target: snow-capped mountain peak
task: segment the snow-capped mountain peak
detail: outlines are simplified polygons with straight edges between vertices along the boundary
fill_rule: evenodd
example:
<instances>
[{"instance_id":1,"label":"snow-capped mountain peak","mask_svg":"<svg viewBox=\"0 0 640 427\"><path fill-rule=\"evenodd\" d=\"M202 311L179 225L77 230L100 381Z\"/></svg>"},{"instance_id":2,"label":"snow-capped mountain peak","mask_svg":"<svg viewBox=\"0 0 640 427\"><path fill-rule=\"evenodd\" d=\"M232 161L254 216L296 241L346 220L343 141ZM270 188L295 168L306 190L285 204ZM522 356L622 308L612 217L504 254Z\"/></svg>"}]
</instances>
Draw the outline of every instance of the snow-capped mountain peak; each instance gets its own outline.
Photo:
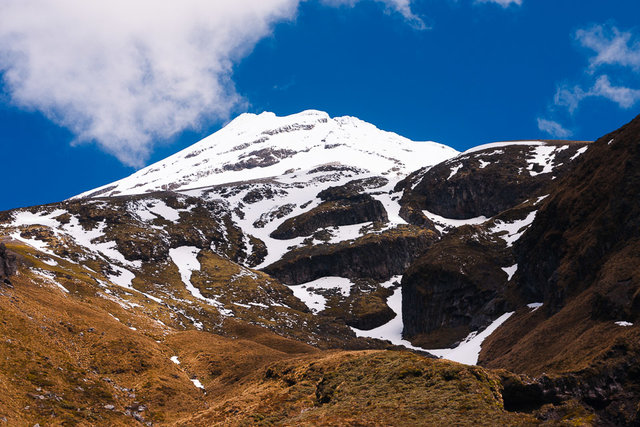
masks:
<instances>
[{"instance_id":1,"label":"snow-capped mountain peak","mask_svg":"<svg viewBox=\"0 0 640 427\"><path fill-rule=\"evenodd\" d=\"M350 116L332 118L324 111L308 110L281 118L270 112L258 114L245 113L237 117L220 130L189 147L161 161L151 165L121 180L81 194L77 197L99 197L137 194L165 190L183 190L235 182L275 177L297 170L309 170L324 164L339 164L357 168L370 175L382 175L392 178L404 176L416 169L441 162L458 154L455 149L430 141L416 142L390 132L383 131L371 124Z\"/></svg>"}]
</instances>

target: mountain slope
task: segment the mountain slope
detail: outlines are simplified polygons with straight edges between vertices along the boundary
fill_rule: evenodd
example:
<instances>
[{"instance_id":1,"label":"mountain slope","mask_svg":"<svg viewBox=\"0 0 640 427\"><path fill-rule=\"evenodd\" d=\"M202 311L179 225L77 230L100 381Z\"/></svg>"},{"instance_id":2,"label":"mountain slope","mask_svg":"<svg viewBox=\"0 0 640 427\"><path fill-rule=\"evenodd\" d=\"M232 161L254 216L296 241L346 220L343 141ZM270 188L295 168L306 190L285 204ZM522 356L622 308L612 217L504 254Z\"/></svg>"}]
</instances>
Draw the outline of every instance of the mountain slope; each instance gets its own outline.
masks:
<instances>
[{"instance_id":1,"label":"mountain slope","mask_svg":"<svg viewBox=\"0 0 640 427\"><path fill-rule=\"evenodd\" d=\"M284 175L289 171L309 170L325 164L339 164L356 167L373 175L393 176L406 174L426 164L435 164L458 153L451 148L432 142L414 142L393 133L381 131L374 126L353 117L330 118L327 113L311 110L280 118L268 112L257 115L247 113L238 117L219 131L178 153L149 166L122 180L84 193L76 197L86 197L126 195L165 190L179 190L259 179Z\"/></svg>"}]
</instances>

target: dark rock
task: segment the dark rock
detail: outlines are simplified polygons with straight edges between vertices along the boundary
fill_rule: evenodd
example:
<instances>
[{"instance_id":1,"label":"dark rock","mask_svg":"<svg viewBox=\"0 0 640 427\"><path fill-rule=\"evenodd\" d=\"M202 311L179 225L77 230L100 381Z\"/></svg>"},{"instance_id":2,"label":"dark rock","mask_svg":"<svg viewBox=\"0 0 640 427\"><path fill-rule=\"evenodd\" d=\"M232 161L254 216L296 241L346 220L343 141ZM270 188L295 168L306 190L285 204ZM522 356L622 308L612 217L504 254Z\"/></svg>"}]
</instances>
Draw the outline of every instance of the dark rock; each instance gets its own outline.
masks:
<instances>
[{"instance_id":1,"label":"dark rock","mask_svg":"<svg viewBox=\"0 0 640 427\"><path fill-rule=\"evenodd\" d=\"M574 171L564 180L560 182L538 213L531 227L516 247L518 262L522 264L519 285L537 290L544 295L545 302L554 312L559 310L567 300L593 285L603 267L612 261L612 254L624 250L626 260L631 259L640 247L640 205L637 198L640 193L640 148L637 141L640 136L640 116L619 130L601 138L584 153ZM622 300L631 298L638 287L636 278L632 273L607 285L626 289L624 295L616 296L610 293L606 299L614 305L619 306ZM618 284L618 280L630 279L627 285ZM620 259L617 269L621 272L623 263ZM595 312L603 310L594 306Z\"/></svg>"},{"instance_id":2,"label":"dark rock","mask_svg":"<svg viewBox=\"0 0 640 427\"><path fill-rule=\"evenodd\" d=\"M2 279L4 283L10 285L10 277L16 273L17 269L17 256L6 248L6 246L2 243L0 243L0 279Z\"/></svg>"},{"instance_id":3,"label":"dark rock","mask_svg":"<svg viewBox=\"0 0 640 427\"><path fill-rule=\"evenodd\" d=\"M553 177L557 178L565 175L571 168L570 158L586 143L548 143L560 147L567 147L556 152L553 172L531 176L529 169L529 159L537 147L529 145L514 145L497 148L491 148L459 156L428 169L422 169L412 174L396 186L396 190L404 190L401 204L413 203L415 207L432 212L447 218L464 219L482 216L490 217L515 206L530 198L548 193L548 187L554 183Z\"/></svg>"},{"instance_id":4,"label":"dark rock","mask_svg":"<svg viewBox=\"0 0 640 427\"><path fill-rule=\"evenodd\" d=\"M493 235L483 233L480 226L466 226L457 229L446 235L432 246L412 264L403 277L402 284L403 303L402 308L404 327L403 335L422 346L441 348L451 346L473 331L483 329L512 306L507 289L507 275L500 267L513 264L511 254L502 240Z\"/></svg>"},{"instance_id":5,"label":"dark rock","mask_svg":"<svg viewBox=\"0 0 640 427\"><path fill-rule=\"evenodd\" d=\"M292 156L299 153L293 150L283 149L266 148L250 152L239 157L240 161L233 164L226 164L222 166L223 170L230 171L238 171L260 167L267 167L276 164L281 160Z\"/></svg>"},{"instance_id":6,"label":"dark rock","mask_svg":"<svg viewBox=\"0 0 640 427\"><path fill-rule=\"evenodd\" d=\"M377 221L384 222L388 221L387 215L383 204L379 201L366 194L363 194L346 199L325 202L314 208L302 214L284 221L277 229L272 232L270 236L277 239L289 239L302 236L309 236L315 231L321 228L336 226L356 224Z\"/></svg>"},{"instance_id":7,"label":"dark rock","mask_svg":"<svg viewBox=\"0 0 640 427\"><path fill-rule=\"evenodd\" d=\"M332 201L356 197L363 193L365 190L379 188L384 186L388 183L388 179L381 177L370 177L353 180L341 186L330 187L318 193L317 197L324 201Z\"/></svg>"},{"instance_id":8,"label":"dark rock","mask_svg":"<svg viewBox=\"0 0 640 427\"><path fill-rule=\"evenodd\" d=\"M424 252L438 237L432 230L426 230L412 226L401 226L378 234L369 234L350 242L344 242L333 245L327 244L296 249L288 253L280 260L264 268L265 272L272 275L287 284L292 285L308 282L325 276L338 276L352 278L370 278L381 281L386 280L395 275L403 274L412 261Z\"/></svg>"}]
</instances>

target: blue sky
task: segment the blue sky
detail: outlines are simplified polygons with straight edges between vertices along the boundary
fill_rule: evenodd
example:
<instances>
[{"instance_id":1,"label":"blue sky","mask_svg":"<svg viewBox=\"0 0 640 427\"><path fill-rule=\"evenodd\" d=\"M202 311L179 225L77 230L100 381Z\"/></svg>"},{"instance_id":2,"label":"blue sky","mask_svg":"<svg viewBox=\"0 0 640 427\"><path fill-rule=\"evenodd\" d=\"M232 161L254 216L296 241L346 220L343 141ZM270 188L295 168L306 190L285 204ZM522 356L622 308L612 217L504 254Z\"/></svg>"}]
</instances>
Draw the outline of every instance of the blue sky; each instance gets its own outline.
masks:
<instances>
[{"instance_id":1,"label":"blue sky","mask_svg":"<svg viewBox=\"0 0 640 427\"><path fill-rule=\"evenodd\" d=\"M311 108L327 111L331 116L352 115L415 140L435 140L462 150L489 141L532 138L594 139L632 119L640 110L640 5L637 1L491 0L358 0L238 0L235 7L212 6L205 0L187 0L179 12L168 4L151 18L145 12L153 0L142 0L134 11L125 0L113 0L108 11L101 6L79 7L80 0L8 0L0 6L0 68L3 77L0 98L0 140L5 176L0 209L54 202L131 174L136 168L164 158L220 128L223 123L241 112L273 111L280 116Z\"/></svg>"}]
</instances>

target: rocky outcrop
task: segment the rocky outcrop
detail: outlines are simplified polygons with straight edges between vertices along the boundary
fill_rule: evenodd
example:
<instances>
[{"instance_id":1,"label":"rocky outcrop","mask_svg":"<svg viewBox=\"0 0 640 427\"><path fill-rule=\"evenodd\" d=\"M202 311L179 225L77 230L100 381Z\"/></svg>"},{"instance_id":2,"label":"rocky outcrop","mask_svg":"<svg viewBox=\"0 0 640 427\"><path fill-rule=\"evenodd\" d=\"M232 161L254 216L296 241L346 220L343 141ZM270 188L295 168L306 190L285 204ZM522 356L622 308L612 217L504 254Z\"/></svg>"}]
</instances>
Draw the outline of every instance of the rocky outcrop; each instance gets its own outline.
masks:
<instances>
[{"instance_id":1,"label":"rocky outcrop","mask_svg":"<svg viewBox=\"0 0 640 427\"><path fill-rule=\"evenodd\" d=\"M382 203L365 194L344 199L327 201L300 215L285 220L270 236L277 239L289 239L302 236L308 236L321 228L357 224L368 222L384 222L388 221L386 212Z\"/></svg>"},{"instance_id":2,"label":"rocky outcrop","mask_svg":"<svg viewBox=\"0 0 640 427\"><path fill-rule=\"evenodd\" d=\"M6 246L2 243L0 243L0 280L7 284L11 284L9 277L16 273L17 269L17 258L14 254L7 250Z\"/></svg>"},{"instance_id":3,"label":"rocky outcrop","mask_svg":"<svg viewBox=\"0 0 640 427\"><path fill-rule=\"evenodd\" d=\"M548 193L550 184L571 169L571 158L587 143L573 142L548 142L546 146L532 145L512 145L496 148L492 148L466 153L428 169L422 169L410 175L396 186L396 190L404 190L401 205L412 203L423 209L447 218L463 219L481 216L491 217L534 196ZM543 157L538 150L545 150Z\"/></svg>"},{"instance_id":4,"label":"rocky outcrop","mask_svg":"<svg viewBox=\"0 0 640 427\"><path fill-rule=\"evenodd\" d=\"M332 245L328 244L300 248L289 252L280 260L266 267L264 271L287 284L292 285L308 282L325 276L338 276L350 278L370 278L381 281L386 280L395 275L402 274L412 261L420 255L438 238L435 232L412 226L401 226L378 234L372 233L355 240Z\"/></svg>"},{"instance_id":5,"label":"rocky outcrop","mask_svg":"<svg viewBox=\"0 0 640 427\"><path fill-rule=\"evenodd\" d=\"M324 201L340 200L358 196L368 189L374 189L382 187L388 183L388 179L381 177L368 177L350 181L344 185L338 186L330 187L318 193L317 197Z\"/></svg>"}]
</instances>

